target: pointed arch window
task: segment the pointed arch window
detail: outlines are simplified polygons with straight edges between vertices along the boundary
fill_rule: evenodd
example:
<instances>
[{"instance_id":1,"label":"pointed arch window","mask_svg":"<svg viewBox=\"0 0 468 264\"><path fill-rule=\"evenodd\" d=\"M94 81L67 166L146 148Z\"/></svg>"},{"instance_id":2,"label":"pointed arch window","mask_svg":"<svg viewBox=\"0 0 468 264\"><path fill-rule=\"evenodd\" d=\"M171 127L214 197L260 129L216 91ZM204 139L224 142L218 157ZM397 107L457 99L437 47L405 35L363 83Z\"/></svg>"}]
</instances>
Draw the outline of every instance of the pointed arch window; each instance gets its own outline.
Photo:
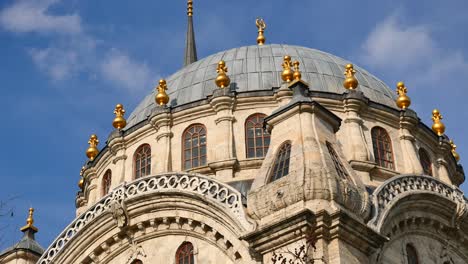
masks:
<instances>
[{"instance_id":1,"label":"pointed arch window","mask_svg":"<svg viewBox=\"0 0 468 264\"><path fill-rule=\"evenodd\" d=\"M207 143L207 139L206 130L205 126L199 124L195 124L188 127L184 132L182 137L183 139L182 153L183 165L183 169L186 170L197 167L201 166L205 166L207 161Z\"/></svg>"},{"instance_id":2,"label":"pointed arch window","mask_svg":"<svg viewBox=\"0 0 468 264\"><path fill-rule=\"evenodd\" d=\"M432 163L430 158L426 150L422 148L420 148L418 152L419 152L419 156L421 164L424 174L431 176L433 176L432 171Z\"/></svg>"},{"instance_id":3,"label":"pointed arch window","mask_svg":"<svg viewBox=\"0 0 468 264\"><path fill-rule=\"evenodd\" d=\"M288 175L289 171L290 159L291 145L290 141L283 143L280 147L276 156L274 164L271 178L271 182L276 180L287 175Z\"/></svg>"},{"instance_id":4,"label":"pointed arch window","mask_svg":"<svg viewBox=\"0 0 468 264\"><path fill-rule=\"evenodd\" d=\"M261 158L265 156L268 150L270 142L270 134L263 129L263 125L264 119L266 115L258 113L252 115L247 118L245 124L245 128L246 148L247 158Z\"/></svg>"},{"instance_id":5,"label":"pointed arch window","mask_svg":"<svg viewBox=\"0 0 468 264\"><path fill-rule=\"evenodd\" d=\"M133 264L143 264L143 262L141 260L137 259L134 260L130 263Z\"/></svg>"},{"instance_id":6,"label":"pointed arch window","mask_svg":"<svg viewBox=\"0 0 468 264\"><path fill-rule=\"evenodd\" d=\"M146 144L139 146L134 155L134 178L136 179L149 175L151 172L151 149L150 145Z\"/></svg>"},{"instance_id":7,"label":"pointed arch window","mask_svg":"<svg viewBox=\"0 0 468 264\"><path fill-rule=\"evenodd\" d=\"M194 264L194 248L191 242L185 242L181 244L177 250L176 255L176 264Z\"/></svg>"},{"instance_id":8,"label":"pointed arch window","mask_svg":"<svg viewBox=\"0 0 468 264\"><path fill-rule=\"evenodd\" d=\"M392 145L391 140L386 130L380 127L374 127L371 131L375 161L379 166L383 167L394 170L394 165Z\"/></svg>"},{"instance_id":9,"label":"pointed arch window","mask_svg":"<svg viewBox=\"0 0 468 264\"><path fill-rule=\"evenodd\" d=\"M326 145L333 162L336 170L339 176L343 179L349 180L349 175L343 164L340 159L333 147L328 141L326 141Z\"/></svg>"},{"instance_id":10,"label":"pointed arch window","mask_svg":"<svg viewBox=\"0 0 468 264\"><path fill-rule=\"evenodd\" d=\"M409 244L407 244L406 247L406 251L407 263L410 264L419 264L419 262L417 252L413 245Z\"/></svg>"},{"instance_id":11,"label":"pointed arch window","mask_svg":"<svg viewBox=\"0 0 468 264\"><path fill-rule=\"evenodd\" d=\"M108 170L107 170L103 177L102 182L102 190L103 196L108 194L110 190L111 186L112 177L112 173L110 169Z\"/></svg>"}]
</instances>

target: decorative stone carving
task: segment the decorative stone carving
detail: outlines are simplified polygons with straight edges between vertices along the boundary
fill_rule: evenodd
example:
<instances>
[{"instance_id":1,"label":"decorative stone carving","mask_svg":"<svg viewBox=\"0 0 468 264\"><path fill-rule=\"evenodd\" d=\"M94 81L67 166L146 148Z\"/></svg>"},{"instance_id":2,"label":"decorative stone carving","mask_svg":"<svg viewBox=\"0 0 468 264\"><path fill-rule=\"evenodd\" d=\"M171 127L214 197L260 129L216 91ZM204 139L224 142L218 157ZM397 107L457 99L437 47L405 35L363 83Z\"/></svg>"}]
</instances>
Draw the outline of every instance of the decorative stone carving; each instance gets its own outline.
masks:
<instances>
[{"instance_id":1,"label":"decorative stone carving","mask_svg":"<svg viewBox=\"0 0 468 264\"><path fill-rule=\"evenodd\" d=\"M175 173L171 173L152 176L144 177L129 183L124 183L105 196L93 206L79 216L61 233L44 253L37 263L40 264L46 264L53 263L54 259L67 244L82 230L95 219L104 214L111 212L119 227L127 225L129 219L124 208L124 202L141 195L147 195L153 193L159 193L175 191L182 191L202 196L207 200L216 203L227 211L231 213L232 217L246 230L251 230L255 227L246 217L242 203L241 195L238 191L226 184L221 183L211 178L202 175Z\"/></svg>"},{"instance_id":2,"label":"decorative stone carving","mask_svg":"<svg viewBox=\"0 0 468 264\"><path fill-rule=\"evenodd\" d=\"M129 250L129 255L128 259L126 263L129 264L133 262L134 260L144 258L147 256L144 250L141 245L139 245L134 241L132 241L131 246Z\"/></svg>"}]
</instances>

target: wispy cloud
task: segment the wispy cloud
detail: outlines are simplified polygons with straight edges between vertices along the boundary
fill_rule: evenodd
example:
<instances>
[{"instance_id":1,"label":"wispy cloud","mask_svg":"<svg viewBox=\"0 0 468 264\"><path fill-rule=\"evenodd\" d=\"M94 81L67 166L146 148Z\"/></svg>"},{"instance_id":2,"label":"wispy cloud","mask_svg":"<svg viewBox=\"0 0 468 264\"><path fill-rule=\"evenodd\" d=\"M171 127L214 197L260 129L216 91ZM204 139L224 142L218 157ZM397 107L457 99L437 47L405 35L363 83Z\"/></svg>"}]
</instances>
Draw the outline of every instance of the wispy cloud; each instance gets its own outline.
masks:
<instances>
[{"instance_id":1,"label":"wispy cloud","mask_svg":"<svg viewBox=\"0 0 468 264\"><path fill-rule=\"evenodd\" d=\"M0 26L5 30L16 33L42 33L46 35L49 45L45 48L32 47L27 50L35 65L54 82L66 81L76 76L80 73L88 74L91 79L100 79L125 90L131 94L148 86L153 80L150 68L144 63L139 62L123 51L115 48L111 44L100 41L86 31L79 14L63 15L50 13L51 8L62 0L20 0L0 11ZM112 50L107 52L102 50Z\"/></svg>"},{"instance_id":2,"label":"wispy cloud","mask_svg":"<svg viewBox=\"0 0 468 264\"><path fill-rule=\"evenodd\" d=\"M59 0L20 0L0 12L0 25L5 29L13 32L22 33L36 32L37 33L50 33L75 34L82 32L81 20L80 16L76 14L62 15L53 15L48 13L51 6L59 2Z\"/></svg>"}]
</instances>

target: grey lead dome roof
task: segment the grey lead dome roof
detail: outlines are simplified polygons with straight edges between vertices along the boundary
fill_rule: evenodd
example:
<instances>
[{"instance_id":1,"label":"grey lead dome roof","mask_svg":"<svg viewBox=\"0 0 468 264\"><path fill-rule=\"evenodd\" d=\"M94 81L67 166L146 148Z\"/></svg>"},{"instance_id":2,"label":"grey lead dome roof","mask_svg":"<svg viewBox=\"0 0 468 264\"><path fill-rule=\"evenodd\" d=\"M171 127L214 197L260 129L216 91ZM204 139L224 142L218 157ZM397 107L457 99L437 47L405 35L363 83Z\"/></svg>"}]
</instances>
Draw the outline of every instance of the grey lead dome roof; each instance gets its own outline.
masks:
<instances>
[{"instance_id":1,"label":"grey lead dome roof","mask_svg":"<svg viewBox=\"0 0 468 264\"><path fill-rule=\"evenodd\" d=\"M212 94L214 89L218 89L215 85L214 80L217 75L216 70L217 64L220 60L224 60L228 68L228 75L231 80L231 88L238 92L270 90L274 87L280 87L282 82L281 78L283 55L290 55L293 61L298 59L302 75L302 79L308 83L311 90L341 94L345 91L342 84L344 79L343 73L346 64L351 63L336 56L318 50L297 46L272 44L260 46L256 45L236 48L214 54L189 65L175 73L167 79L168 92L171 106L181 105L203 99ZM358 88L372 101L395 108L395 102L396 96L392 90L380 80L362 68L355 66L357 72L356 77L359 82ZM147 118L155 106L153 90L136 108L129 117L127 127L131 127Z\"/></svg>"}]
</instances>

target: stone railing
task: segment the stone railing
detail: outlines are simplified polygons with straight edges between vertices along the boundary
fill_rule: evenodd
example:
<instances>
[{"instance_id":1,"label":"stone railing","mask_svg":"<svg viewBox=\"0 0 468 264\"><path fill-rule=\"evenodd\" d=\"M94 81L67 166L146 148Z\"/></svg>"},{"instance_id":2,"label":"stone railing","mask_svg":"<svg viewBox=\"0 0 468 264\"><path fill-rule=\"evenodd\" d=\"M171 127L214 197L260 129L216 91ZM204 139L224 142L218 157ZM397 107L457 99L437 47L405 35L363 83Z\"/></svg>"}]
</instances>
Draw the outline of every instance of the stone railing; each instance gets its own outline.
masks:
<instances>
[{"instance_id":1,"label":"stone railing","mask_svg":"<svg viewBox=\"0 0 468 264\"><path fill-rule=\"evenodd\" d=\"M457 206L457 211L456 215L462 216L465 215L468 210L467 200L460 189L455 186L451 186L433 177L416 175L401 175L403 176L393 177L385 182L374 191L372 196L374 209L373 217L368 224L375 229L379 229L382 223L385 212L387 210L401 197L414 193L432 193L454 202Z\"/></svg>"},{"instance_id":2,"label":"stone railing","mask_svg":"<svg viewBox=\"0 0 468 264\"><path fill-rule=\"evenodd\" d=\"M242 203L241 194L236 190L226 184L221 183L205 176L193 174L181 173L172 173L153 176L144 177L129 183L123 183L78 217L67 227L62 232L47 249L37 263L42 264L54 263L54 259L67 244L91 222L98 217L106 213L114 213L114 207L123 204L134 197L161 192L182 191L205 197L207 199L225 208L239 223L246 231L252 229L252 224L246 217ZM126 223L118 222L119 226ZM125 215L123 220L125 221Z\"/></svg>"}]
</instances>

